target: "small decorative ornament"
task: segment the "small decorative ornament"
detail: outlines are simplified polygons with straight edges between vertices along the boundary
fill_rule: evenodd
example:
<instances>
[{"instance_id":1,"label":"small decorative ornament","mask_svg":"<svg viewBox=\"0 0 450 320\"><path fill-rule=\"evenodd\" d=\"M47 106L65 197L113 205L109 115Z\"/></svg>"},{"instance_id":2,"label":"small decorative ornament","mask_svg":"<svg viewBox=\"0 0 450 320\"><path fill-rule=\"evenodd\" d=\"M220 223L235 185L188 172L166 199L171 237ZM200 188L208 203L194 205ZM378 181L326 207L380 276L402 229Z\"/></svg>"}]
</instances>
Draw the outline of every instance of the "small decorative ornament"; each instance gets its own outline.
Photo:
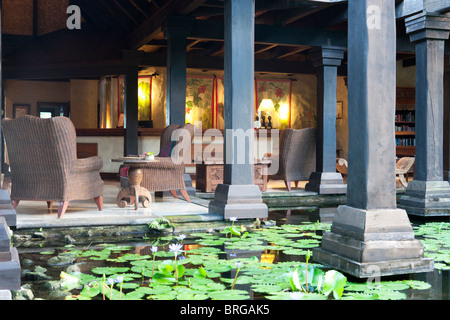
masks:
<instances>
[{"instance_id":1,"label":"small decorative ornament","mask_svg":"<svg viewBox=\"0 0 450 320\"><path fill-rule=\"evenodd\" d=\"M147 160L154 160L154 153L152 152L148 152L143 155L145 156L144 159Z\"/></svg>"}]
</instances>

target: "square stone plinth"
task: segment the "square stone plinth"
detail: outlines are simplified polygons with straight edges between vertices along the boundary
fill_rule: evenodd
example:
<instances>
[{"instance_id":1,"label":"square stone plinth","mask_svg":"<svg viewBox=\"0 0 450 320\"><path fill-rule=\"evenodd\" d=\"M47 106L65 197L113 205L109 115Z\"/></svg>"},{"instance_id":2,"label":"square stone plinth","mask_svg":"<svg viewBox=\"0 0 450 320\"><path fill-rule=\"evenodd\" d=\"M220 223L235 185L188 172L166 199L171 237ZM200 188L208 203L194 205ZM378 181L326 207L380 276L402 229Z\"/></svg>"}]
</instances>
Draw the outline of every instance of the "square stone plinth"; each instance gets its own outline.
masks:
<instances>
[{"instance_id":1,"label":"square stone plinth","mask_svg":"<svg viewBox=\"0 0 450 320\"><path fill-rule=\"evenodd\" d=\"M375 269L379 276L433 271L434 265L433 259L424 258L424 248L420 241L414 238L414 233L406 212L400 209L385 209L367 210L343 206L339 206L330 231L323 235L321 247L313 250L313 261L320 263L361 278L372 277Z\"/></svg>"},{"instance_id":2,"label":"square stone plinth","mask_svg":"<svg viewBox=\"0 0 450 320\"><path fill-rule=\"evenodd\" d=\"M406 210L408 214L420 216L450 216L450 186L448 181L424 181L414 180L409 183L404 196L401 196L398 207Z\"/></svg>"},{"instance_id":3,"label":"square stone plinth","mask_svg":"<svg viewBox=\"0 0 450 320\"><path fill-rule=\"evenodd\" d=\"M16 248L11 248L11 261L0 261L0 290L20 290L21 284L21 269L20 265L19 256Z\"/></svg>"},{"instance_id":4,"label":"square stone plinth","mask_svg":"<svg viewBox=\"0 0 450 320\"><path fill-rule=\"evenodd\" d=\"M335 172L313 172L310 177L308 182L305 186L305 190L308 191L316 192L319 194L347 194L347 186L344 182L341 173Z\"/></svg>"},{"instance_id":5,"label":"square stone plinth","mask_svg":"<svg viewBox=\"0 0 450 320\"><path fill-rule=\"evenodd\" d=\"M268 218L268 207L262 200L262 196L259 187L256 185L235 185L219 184L215 192L215 199L209 203L209 213L222 214L225 220L234 217L239 219Z\"/></svg>"},{"instance_id":6,"label":"square stone plinth","mask_svg":"<svg viewBox=\"0 0 450 320\"><path fill-rule=\"evenodd\" d=\"M366 278L378 276L386 276L406 274L426 272L432 272L434 269L434 260L430 258L404 259L362 263L322 249L316 247L313 251L313 261L314 261L349 274L359 278Z\"/></svg>"}]
</instances>

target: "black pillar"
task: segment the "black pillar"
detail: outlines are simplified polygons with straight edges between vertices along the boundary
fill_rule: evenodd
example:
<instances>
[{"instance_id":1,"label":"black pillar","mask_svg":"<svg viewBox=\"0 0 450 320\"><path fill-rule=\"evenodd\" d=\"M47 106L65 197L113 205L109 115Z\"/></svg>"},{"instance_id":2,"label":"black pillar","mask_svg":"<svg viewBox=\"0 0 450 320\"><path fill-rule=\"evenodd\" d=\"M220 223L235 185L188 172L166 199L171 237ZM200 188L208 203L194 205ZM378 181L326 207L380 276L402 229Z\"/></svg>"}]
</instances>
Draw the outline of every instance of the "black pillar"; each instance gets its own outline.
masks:
<instances>
[{"instance_id":1,"label":"black pillar","mask_svg":"<svg viewBox=\"0 0 450 320\"><path fill-rule=\"evenodd\" d=\"M404 196L401 199L399 205L410 214L425 216L433 216L450 215L450 187L449 182L443 180L443 149L444 87L444 58L445 40L449 39L450 29L450 18L428 13L421 13L405 20L407 32L416 49L416 133L416 149L415 172L414 180L409 183Z\"/></svg>"},{"instance_id":2,"label":"black pillar","mask_svg":"<svg viewBox=\"0 0 450 320\"><path fill-rule=\"evenodd\" d=\"M139 65L142 61L143 53L142 51L124 51L124 62L127 70L124 78L125 92L124 121L125 132L124 143L124 155L126 156L138 154L138 79Z\"/></svg>"},{"instance_id":3,"label":"black pillar","mask_svg":"<svg viewBox=\"0 0 450 320\"><path fill-rule=\"evenodd\" d=\"M336 171L336 111L337 100L336 96L337 92L337 69L341 64L344 54L344 48L324 46L312 50L311 55L311 60L317 69L317 107L318 121L316 149L316 171L311 174L309 181L304 188L308 191L313 191L322 194L345 194L347 188L343 181L342 175Z\"/></svg>"},{"instance_id":4,"label":"black pillar","mask_svg":"<svg viewBox=\"0 0 450 320\"><path fill-rule=\"evenodd\" d=\"M164 33L167 39L168 46L167 51L167 85L166 108L166 125L174 124L185 125L186 84L186 55L187 37L192 28L193 20L189 17L185 17L169 16L164 27Z\"/></svg>"},{"instance_id":5,"label":"black pillar","mask_svg":"<svg viewBox=\"0 0 450 320\"><path fill-rule=\"evenodd\" d=\"M225 126L224 149L225 158L224 173L224 183L218 186L215 193L215 199L209 204L209 212L221 214L226 218L234 217L241 218L266 218L268 214L268 207L263 203L259 187L253 184L253 158L254 136L253 122L254 112L254 30L255 4L254 0L225 0L225 28L224 32L225 50L224 88L225 92L224 108L225 112Z\"/></svg>"},{"instance_id":6,"label":"black pillar","mask_svg":"<svg viewBox=\"0 0 450 320\"><path fill-rule=\"evenodd\" d=\"M414 233L405 210L396 209L395 174L395 129L394 125L396 86L395 70L396 66L396 25L394 1L376 0L349 0L348 17L348 49L349 127L349 164L347 205L339 206L332 224L331 231L323 236L321 247L313 250L313 260L362 278L377 276L433 271L433 260L423 258L423 247L420 241L414 238ZM371 5L378 8L379 15L374 18L380 23L378 28L368 21L373 19L368 10Z\"/></svg>"}]
</instances>

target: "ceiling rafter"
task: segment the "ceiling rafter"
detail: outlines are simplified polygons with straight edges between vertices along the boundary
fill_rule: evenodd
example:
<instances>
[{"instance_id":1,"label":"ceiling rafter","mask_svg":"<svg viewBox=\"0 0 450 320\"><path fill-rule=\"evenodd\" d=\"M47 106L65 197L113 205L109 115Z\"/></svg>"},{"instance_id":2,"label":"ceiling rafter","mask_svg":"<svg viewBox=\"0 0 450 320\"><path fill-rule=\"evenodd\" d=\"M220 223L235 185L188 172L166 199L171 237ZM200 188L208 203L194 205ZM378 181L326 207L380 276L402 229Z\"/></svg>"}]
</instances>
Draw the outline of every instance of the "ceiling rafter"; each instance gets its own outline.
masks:
<instances>
[{"instance_id":1,"label":"ceiling rafter","mask_svg":"<svg viewBox=\"0 0 450 320\"><path fill-rule=\"evenodd\" d=\"M113 0L114 4L129 18L129 20L133 21L133 22L136 26L140 23L134 15L126 8L123 6L128 3L126 2L120 2L117 0ZM112 0L108 0L110 1Z\"/></svg>"},{"instance_id":2,"label":"ceiling rafter","mask_svg":"<svg viewBox=\"0 0 450 320\"><path fill-rule=\"evenodd\" d=\"M115 3L110 1L112 0L106 0L109 3L105 3L105 0L98 0L103 6L103 9L106 9L108 12L114 19L116 21L122 26L124 30L128 33L132 31L132 27L125 21L125 17L116 10L113 9ZM95 3L97 1L91 1ZM121 12L120 8L119 9Z\"/></svg>"},{"instance_id":3,"label":"ceiling rafter","mask_svg":"<svg viewBox=\"0 0 450 320\"><path fill-rule=\"evenodd\" d=\"M130 0L130 3L142 14L144 18L148 18L148 16L149 16L147 11L143 8L142 7L142 6L137 3L136 0Z\"/></svg>"}]
</instances>

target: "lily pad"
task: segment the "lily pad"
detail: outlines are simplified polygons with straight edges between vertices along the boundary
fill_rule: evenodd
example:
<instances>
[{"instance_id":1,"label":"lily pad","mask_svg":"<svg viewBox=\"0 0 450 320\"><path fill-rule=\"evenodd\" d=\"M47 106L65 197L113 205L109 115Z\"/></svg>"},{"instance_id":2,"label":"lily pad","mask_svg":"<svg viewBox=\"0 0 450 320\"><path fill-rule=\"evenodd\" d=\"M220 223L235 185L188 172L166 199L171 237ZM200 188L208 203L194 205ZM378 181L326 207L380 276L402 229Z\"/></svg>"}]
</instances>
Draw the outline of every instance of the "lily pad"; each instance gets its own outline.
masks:
<instances>
[{"instance_id":1,"label":"lily pad","mask_svg":"<svg viewBox=\"0 0 450 320\"><path fill-rule=\"evenodd\" d=\"M124 273L131 269L128 267L95 267L97 268L93 268L91 271L96 274L101 274L110 275L118 273Z\"/></svg>"},{"instance_id":2,"label":"lily pad","mask_svg":"<svg viewBox=\"0 0 450 320\"><path fill-rule=\"evenodd\" d=\"M246 300L250 298L249 294L248 292L244 290L231 289L229 290L215 291L207 294L213 300Z\"/></svg>"}]
</instances>

